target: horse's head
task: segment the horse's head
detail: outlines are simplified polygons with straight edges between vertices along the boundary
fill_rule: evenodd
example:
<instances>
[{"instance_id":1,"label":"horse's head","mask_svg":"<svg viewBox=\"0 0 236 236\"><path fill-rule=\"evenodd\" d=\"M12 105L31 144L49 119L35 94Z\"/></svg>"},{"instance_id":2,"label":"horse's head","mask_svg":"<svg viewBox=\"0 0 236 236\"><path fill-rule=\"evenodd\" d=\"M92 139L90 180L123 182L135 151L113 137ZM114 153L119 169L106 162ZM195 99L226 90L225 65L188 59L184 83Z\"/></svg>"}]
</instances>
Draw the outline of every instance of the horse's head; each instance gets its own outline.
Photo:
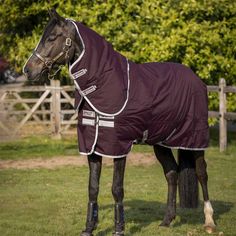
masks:
<instances>
[{"instance_id":1,"label":"horse's head","mask_svg":"<svg viewBox=\"0 0 236 236\"><path fill-rule=\"evenodd\" d=\"M53 9L49 11L50 16L50 20L45 29L40 41L34 50L33 54L30 57L26 63L23 69L24 74L26 75L28 79L33 81L38 80L43 75L47 75L52 76L59 70L60 66L65 64L72 60L76 48L75 41L75 36L74 29L69 21L62 17Z\"/></svg>"}]
</instances>

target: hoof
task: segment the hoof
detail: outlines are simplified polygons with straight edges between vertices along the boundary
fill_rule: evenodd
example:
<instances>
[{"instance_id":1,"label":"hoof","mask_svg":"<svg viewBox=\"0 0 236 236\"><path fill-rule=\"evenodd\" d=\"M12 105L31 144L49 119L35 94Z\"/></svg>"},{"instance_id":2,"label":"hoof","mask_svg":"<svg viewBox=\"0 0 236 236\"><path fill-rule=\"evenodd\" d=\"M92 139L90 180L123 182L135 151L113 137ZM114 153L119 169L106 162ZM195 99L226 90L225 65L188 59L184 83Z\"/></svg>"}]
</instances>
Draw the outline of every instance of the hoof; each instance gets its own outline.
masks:
<instances>
[{"instance_id":1,"label":"hoof","mask_svg":"<svg viewBox=\"0 0 236 236\"><path fill-rule=\"evenodd\" d=\"M81 236L93 236L93 234L88 232L83 231L80 235Z\"/></svg>"},{"instance_id":2,"label":"hoof","mask_svg":"<svg viewBox=\"0 0 236 236\"><path fill-rule=\"evenodd\" d=\"M175 214L174 216L164 217L163 221L162 222L159 226L164 227L169 227L171 223L175 218Z\"/></svg>"},{"instance_id":3,"label":"hoof","mask_svg":"<svg viewBox=\"0 0 236 236\"><path fill-rule=\"evenodd\" d=\"M112 236L124 236L124 232L113 232Z\"/></svg>"},{"instance_id":4,"label":"hoof","mask_svg":"<svg viewBox=\"0 0 236 236\"><path fill-rule=\"evenodd\" d=\"M206 232L210 234L214 232L216 227L215 225L204 225L204 228Z\"/></svg>"}]
</instances>

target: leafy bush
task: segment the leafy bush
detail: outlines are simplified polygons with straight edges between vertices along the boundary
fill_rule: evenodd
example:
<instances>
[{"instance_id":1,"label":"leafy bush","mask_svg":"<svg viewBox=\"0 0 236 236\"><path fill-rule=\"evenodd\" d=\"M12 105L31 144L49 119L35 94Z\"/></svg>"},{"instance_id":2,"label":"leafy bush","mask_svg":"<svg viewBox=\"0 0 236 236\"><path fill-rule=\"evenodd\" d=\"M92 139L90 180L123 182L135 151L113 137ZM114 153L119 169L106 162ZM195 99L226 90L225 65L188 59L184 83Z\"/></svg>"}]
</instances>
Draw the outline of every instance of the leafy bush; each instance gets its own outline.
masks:
<instances>
[{"instance_id":1,"label":"leafy bush","mask_svg":"<svg viewBox=\"0 0 236 236\"><path fill-rule=\"evenodd\" d=\"M99 0L95 1L83 0L78 1L74 0L67 1L53 0L49 2L45 0L40 1L24 0L19 1L11 0L4 0L0 8L0 23L1 27L0 40L1 40L0 49L16 68L20 71L27 58L39 39L45 25L48 19L47 9L53 6L57 6L57 10L61 15L81 21L105 37L119 51L133 61L141 63L151 61L171 61L183 63L189 66L208 84L218 84L219 78L224 77L229 85L236 84L236 62L235 58L236 52L236 2L228 0L218 0L202 1L192 0L186 1L170 0L166 1L156 0L145 1L139 0L134 0L130 1L126 0ZM236 95L230 95L229 110L236 110ZM210 105L211 110L215 106L216 102L212 101ZM64 71L63 75L66 76Z\"/></svg>"}]
</instances>

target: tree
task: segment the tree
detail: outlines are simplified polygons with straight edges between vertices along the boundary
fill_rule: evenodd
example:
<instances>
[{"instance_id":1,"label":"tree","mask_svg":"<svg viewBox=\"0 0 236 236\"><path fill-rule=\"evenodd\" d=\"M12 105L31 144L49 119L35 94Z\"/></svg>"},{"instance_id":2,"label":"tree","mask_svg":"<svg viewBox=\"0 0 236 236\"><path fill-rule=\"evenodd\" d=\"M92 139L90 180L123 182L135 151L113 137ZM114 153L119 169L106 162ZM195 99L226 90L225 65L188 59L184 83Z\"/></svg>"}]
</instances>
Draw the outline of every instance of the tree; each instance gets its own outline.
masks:
<instances>
[{"instance_id":1,"label":"tree","mask_svg":"<svg viewBox=\"0 0 236 236\"><path fill-rule=\"evenodd\" d=\"M15 65L18 70L22 69L23 64L37 43L48 19L47 9L56 5L59 13L64 16L78 20L87 25L105 37L119 51L130 59L136 62L161 61L171 61L183 63L189 66L208 84L218 84L219 78L224 77L229 85L236 84L236 62L235 58L236 52L236 2L228 0L215 0L205 1L191 0L187 1L171 0L166 1L156 0L145 1L139 0L99 0L95 1L85 0L78 1L72 0L67 1L55 0L48 1L44 0L39 1L25 0L18 1L12 0L4 0L0 8L1 41L0 50ZM233 110L236 110L236 97L231 94L230 105ZM216 106L213 100L209 106Z\"/></svg>"}]
</instances>

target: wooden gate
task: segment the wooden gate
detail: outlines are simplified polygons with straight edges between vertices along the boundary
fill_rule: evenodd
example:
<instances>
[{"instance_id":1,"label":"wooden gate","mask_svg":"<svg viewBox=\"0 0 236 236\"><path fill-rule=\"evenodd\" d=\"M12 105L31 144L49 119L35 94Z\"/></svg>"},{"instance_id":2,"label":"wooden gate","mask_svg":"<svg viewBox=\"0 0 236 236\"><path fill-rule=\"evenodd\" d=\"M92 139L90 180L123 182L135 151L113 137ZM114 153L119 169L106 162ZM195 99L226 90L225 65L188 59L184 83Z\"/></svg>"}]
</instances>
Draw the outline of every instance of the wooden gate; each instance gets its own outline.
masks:
<instances>
[{"instance_id":1,"label":"wooden gate","mask_svg":"<svg viewBox=\"0 0 236 236\"><path fill-rule=\"evenodd\" d=\"M74 99L72 98L74 93L74 86L60 86L60 81L56 80L52 80L49 86L29 86L16 88L2 89L0 91L0 136L11 136L28 134L51 133L55 138L60 138L62 133L75 132L75 129L70 129L77 124L77 113L74 109Z\"/></svg>"}]
</instances>

